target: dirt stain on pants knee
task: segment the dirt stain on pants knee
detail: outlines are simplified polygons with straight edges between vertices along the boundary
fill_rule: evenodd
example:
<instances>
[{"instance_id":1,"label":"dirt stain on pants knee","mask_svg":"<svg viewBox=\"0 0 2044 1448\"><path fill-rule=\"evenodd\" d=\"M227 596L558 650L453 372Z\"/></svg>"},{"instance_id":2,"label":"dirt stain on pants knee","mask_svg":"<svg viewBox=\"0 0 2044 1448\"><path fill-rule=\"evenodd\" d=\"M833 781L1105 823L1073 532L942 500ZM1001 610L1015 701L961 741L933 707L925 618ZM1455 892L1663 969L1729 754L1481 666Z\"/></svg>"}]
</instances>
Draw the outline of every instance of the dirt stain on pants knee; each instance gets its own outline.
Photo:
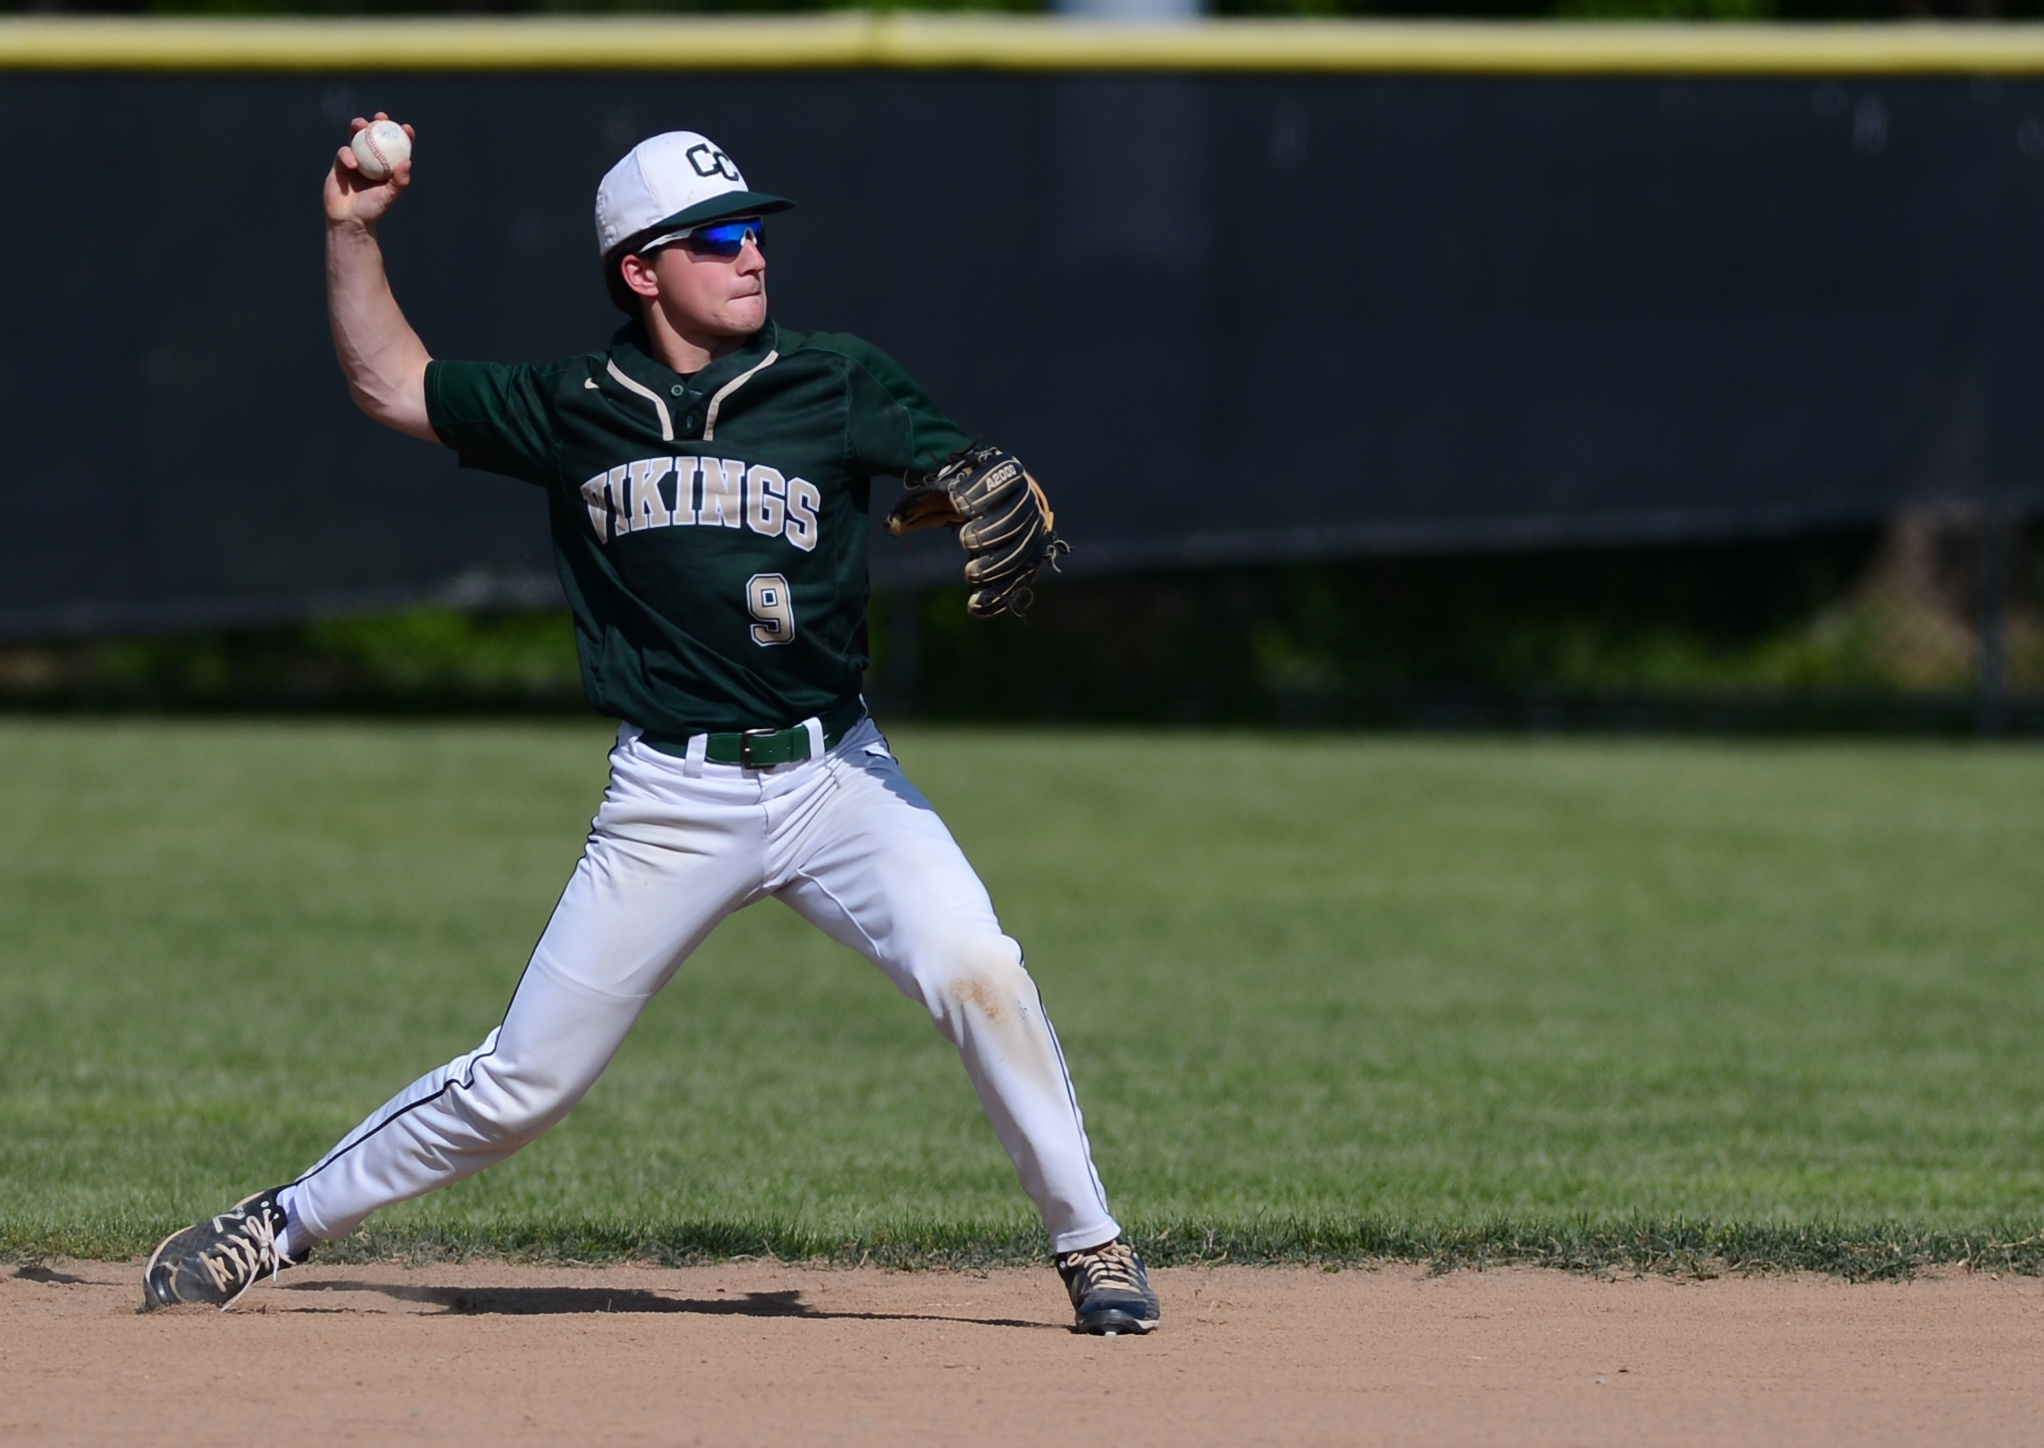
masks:
<instances>
[{"instance_id":1,"label":"dirt stain on pants knee","mask_svg":"<svg viewBox=\"0 0 2044 1448\"><path fill-rule=\"evenodd\" d=\"M960 1004L977 1008L993 1026L1001 1026L1007 1022L1007 1009L997 989L984 978L974 977L962 977L951 982L951 994Z\"/></svg>"},{"instance_id":2,"label":"dirt stain on pants knee","mask_svg":"<svg viewBox=\"0 0 2044 1448\"><path fill-rule=\"evenodd\" d=\"M962 971L947 982L947 995L960 1007L958 1027L965 1032L974 1033L970 1017L976 1014L987 1028L979 1032L982 1047L1033 1082L1035 1089L1053 1091L1061 1101L1065 1095L1064 1074L1032 980L1011 943L1004 940L975 950L973 956L959 961Z\"/></svg>"}]
</instances>

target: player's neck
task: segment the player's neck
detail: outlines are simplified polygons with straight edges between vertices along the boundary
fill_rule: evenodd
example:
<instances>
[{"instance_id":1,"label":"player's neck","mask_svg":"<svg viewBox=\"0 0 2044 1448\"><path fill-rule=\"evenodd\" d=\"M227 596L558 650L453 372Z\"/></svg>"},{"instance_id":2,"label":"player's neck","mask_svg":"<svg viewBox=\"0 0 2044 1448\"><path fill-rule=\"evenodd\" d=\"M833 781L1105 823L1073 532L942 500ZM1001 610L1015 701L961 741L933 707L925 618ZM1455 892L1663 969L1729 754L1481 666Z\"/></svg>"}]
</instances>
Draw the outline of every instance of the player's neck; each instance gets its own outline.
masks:
<instances>
[{"instance_id":1,"label":"player's neck","mask_svg":"<svg viewBox=\"0 0 2044 1448\"><path fill-rule=\"evenodd\" d=\"M735 351L745 343L746 337L685 332L677 328L659 307L646 307L644 325L653 355L677 374L688 375L700 371L714 361Z\"/></svg>"}]
</instances>

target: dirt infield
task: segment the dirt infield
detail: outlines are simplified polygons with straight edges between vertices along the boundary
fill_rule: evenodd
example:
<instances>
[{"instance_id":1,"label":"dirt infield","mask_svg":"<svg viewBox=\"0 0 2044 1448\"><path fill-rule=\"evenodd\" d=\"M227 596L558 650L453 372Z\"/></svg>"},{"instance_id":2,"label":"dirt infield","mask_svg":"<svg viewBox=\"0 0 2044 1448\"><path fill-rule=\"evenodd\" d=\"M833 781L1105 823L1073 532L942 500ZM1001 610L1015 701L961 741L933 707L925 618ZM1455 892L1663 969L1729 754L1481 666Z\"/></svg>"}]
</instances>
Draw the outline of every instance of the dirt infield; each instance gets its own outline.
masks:
<instances>
[{"instance_id":1,"label":"dirt infield","mask_svg":"<svg viewBox=\"0 0 2044 1448\"><path fill-rule=\"evenodd\" d=\"M904 1273L744 1263L686 1270L457 1266L300 1269L256 1290L235 1313L187 1310L139 1316L133 1266L62 1263L0 1271L0 1443L924 1444L1735 1444L2038 1443L2044 1393L2044 1282L1961 1274L1876 1286L1817 1279L1595 1280L1533 1269L1427 1277L1421 1270L1183 1269L1157 1273L1166 1326L1152 1338L1099 1340L1070 1335L1056 1279L1046 1271Z\"/></svg>"}]
</instances>

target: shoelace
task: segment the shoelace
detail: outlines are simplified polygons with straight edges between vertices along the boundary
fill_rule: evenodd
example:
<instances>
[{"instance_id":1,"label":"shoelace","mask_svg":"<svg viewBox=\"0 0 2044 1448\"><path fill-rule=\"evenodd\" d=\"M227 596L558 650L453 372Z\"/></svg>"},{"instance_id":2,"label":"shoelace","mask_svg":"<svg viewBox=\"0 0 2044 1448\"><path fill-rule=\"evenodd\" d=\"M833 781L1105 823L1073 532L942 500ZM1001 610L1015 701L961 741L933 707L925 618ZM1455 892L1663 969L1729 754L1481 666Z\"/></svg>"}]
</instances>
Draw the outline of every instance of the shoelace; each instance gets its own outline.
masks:
<instances>
[{"instance_id":1,"label":"shoelace","mask_svg":"<svg viewBox=\"0 0 2044 1448\"><path fill-rule=\"evenodd\" d=\"M228 1220L225 1216L213 1219L214 1230L221 1235L218 1247L199 1255L199 1261L221 1293L245 1291L267 1268L273 1279L280 1273L283 1261L277 1246L275 1225L269 1212L259 1207L242 1214L240 1224L232 1231L223 1225Z\"/></svg>"},{"instance_id":2,"label":"shoelace","mask_svg":"<svg viewBox=\"0 0 2044 1448\"><path fill-rule=\"evenodd\" d=\"M1134 1250L1126 1243L1117 1241L1098 1249L1068 1255L1066 1261L1077 1270L1081 1296L1105 1287L1120 1288L1139 1295L1143 1289L1142 1280L1138 1274Z\"/></svg>"}]
</instances>

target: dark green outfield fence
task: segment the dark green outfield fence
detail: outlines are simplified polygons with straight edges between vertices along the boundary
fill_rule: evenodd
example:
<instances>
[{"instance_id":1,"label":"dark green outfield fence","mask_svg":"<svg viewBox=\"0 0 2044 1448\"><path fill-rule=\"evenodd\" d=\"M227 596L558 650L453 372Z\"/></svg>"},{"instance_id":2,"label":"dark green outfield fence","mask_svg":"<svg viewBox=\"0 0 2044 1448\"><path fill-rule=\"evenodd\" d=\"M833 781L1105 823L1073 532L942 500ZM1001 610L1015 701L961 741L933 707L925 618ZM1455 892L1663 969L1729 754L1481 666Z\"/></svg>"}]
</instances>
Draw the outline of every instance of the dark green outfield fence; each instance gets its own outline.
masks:
<instances>
[{"instance_id":1,"label":"dark green outfield fence","mask_svg":"<svg viewBox=\"0 0 2044 1448\"><path fill-rule=\"evenodd\" d=\"M384 108L419 125L418 186L385 229L398 294L438 355L534 359L600 346L615 323L595 276L589 205L601 172L641 135L685 125L715 135L758 183L801 202L772 232L774 314L790 325L859 331L896 354L958 418L1024 453L1053 487L1082 572L1200 563L1795 534L1929 508L1996 520L2044 502L2044 37L2030 28L1792 31L1209 25L1160 30L835 16L779 23L423 24L399 31L316 24L0 22L0 188L10 216L0 231L0 635L26 638L276 621L425 600L543 602L554 590L538 498L360 419L333 369L323 313L317 184L349 114ZM951 575L956 556L940 540L920 551L878 543L875 572L898 585Z\"/></svg>"}]
</instances>

